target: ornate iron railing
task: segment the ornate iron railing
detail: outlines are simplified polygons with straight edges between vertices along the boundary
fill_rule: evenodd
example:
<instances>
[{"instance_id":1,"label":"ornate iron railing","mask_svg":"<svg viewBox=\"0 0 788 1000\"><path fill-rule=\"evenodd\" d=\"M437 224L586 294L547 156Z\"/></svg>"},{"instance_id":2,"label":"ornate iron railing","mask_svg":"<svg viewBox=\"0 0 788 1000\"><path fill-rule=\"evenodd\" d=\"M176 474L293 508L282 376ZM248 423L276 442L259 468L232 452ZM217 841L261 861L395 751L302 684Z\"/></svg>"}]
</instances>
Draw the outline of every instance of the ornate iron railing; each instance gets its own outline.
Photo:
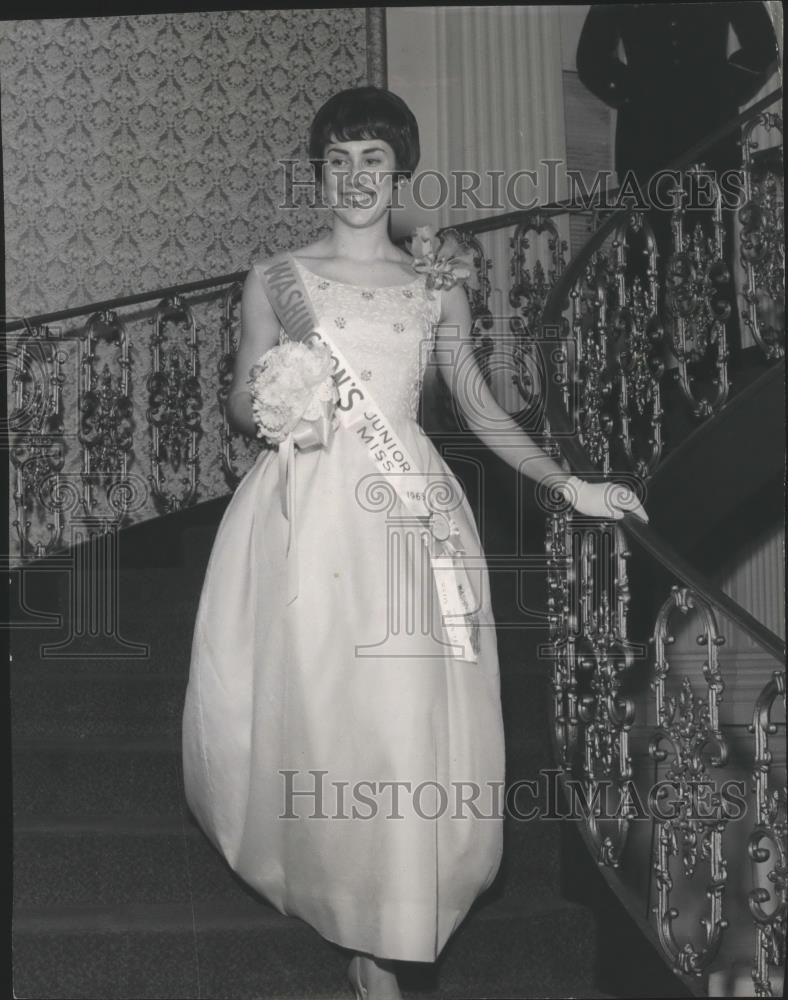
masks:
<instances>
[{"instance_id":1,"label":"ornate iron railing","mask_svg":"<svg viewBox=\"0 0 788 1000\"><path fill-rule=\"evenodd\" d=\"M13 473L14 527L20 563L50 555L71 543L66 530L89 525L91 534L111 531L147 517L182 509L206 497L200 474L202 415L208 399L215 398L221 409L220 436L204 459L208 465L221 453L227 473L214 496L237 484L221 392L226 382L232 304L238 298L245 271L6 323L6 352L12 405L6 423ZM204 363L199 331L215 328L214 354L219 355L216 374ZM224 324L207 309L218 303L224 307ZM146 366L142 343L148 343L149 362Z\"/></svg>"},{"instance_id":2,"label":"ornate iron railing","mask_svg":"<svg viewBox=\"0 0 788 1000\"><path fill-rule=\"evenodd\" d=\"M555 507L548 515L549 608L554 677L556 754L568 788L579 779L587 801L596 804L584 818L584 839L616 891L636 913L640 903L626 875L628 841L641 804L634 793L647 787L645 766L638 776L629 747L634 734L649 732L648 754L662 790L650 786L655 904L643 930L653 935L671 966L695 992L704 992L707 975L724 958L732 921L741 920L726 893L735 856L734 820L744 818L727 796L735 789L725 782L731 749L719 715L727 674L718 618L721 613L780 665L757 698L752 717L751 773L754 783L739 806L755 816L740 867L753 863L749 902L753 925L752 972L754 996L775 996L784 961L788 894L786 859L786 789L768 740L779 729L772 715L780 698L785 711L784 639L770 631L669 548L657 532L628 516L618 525L599 525ZM541 354L547 382L561 387L546 397L547 430L569 467L580 475L618 478L628 474L643 484L659 472L662 364L651 348L658 343L669 346L684 402L695 421L711 421L727 403L730 378L726 330L732 309L719 295L732 269L725 257L724 220L717 186L705 222L687 228L680 200L672 212L672 245L663 288L659 285L655 243L646 215L622 210L609 216L556 282L542 312ZM782 130L779 116L764 109L775 95L732 124L743 129L744 204L737 213L743 229L737 249L745 266L744 321L766 363L784 365L784 322L773 317L784 305L783 206L778 172L769 166L756 181L751 136L755 125ZM652 613L651 656L629 633L628 612L634 599L627 568L633 540L662 579L674 578ZM698 619L697 645L704 655L696 677L674 676L670 655L677 617ZM721 130L674 165L693 184L701 173L700 154L726 130ZM692 910L702 929L701 940L682 917ZM650 709L645 701L644 675L654 694ZM698 808L698 789L709 791L705 809ZM597 804L603 792L614 800L605 811ZM782 427L763 428L763 434L780 434ZM629 267L638 238L641 254Z\"/></svg>"},{"instance_id":3,"label":"ornate iron railing","mask_svg":"<svg viewBox=\"0 0 788 1000\"><path fill-rule=\"evenodd\" d=\"M671 549L655 530L627 516L620 525L594 524L560 506L547 488L540 499L547 512L548 618L554 682L554 745L568 799L579 782L584 803L583 838L609 882L673 969L695 993L705 993L710 971L724 961L738 915L730 898L729 866L751 864L752 977L754 996L775 996L784 960L788 896L785 784L769 741L784 724L773 721L779 700L785 712L785 642ZM483 232L511 228L512 380L534 434L533 411L542 414L535 431L541 443L575 473L645 488L659 474L663 457L682 443L667 440L666 417L681 406L690 428L714 421L728 403L737 371L727 335L738 317L764 368L784 366L784 210L781 162L760 156L753 137L756 127L782 134L782 120L771 108L782 95L775 92L665 168L675 173L667 261L660 267L658 242L646 210L608 211L583 249L568 261L556 224L558 216L586 206L552 205L525 216L516 213L454 227L453 233L476 250ZM750 728L750 785L743 804L754 818L744 857L736 853L735 808L729 740L719 718L727 672L720 614L779 665L756 700ZM704 181L703 151L733 129L741 129L743 198L735 213L724 211L721 186L712 176L706 209L690 211L688 195ZM648 609L648 596L632 592L629 571L631 541L667 582L652 614L652 635L632 637L628 618L633 600ZM652 816L654 905L648 919L641 918L642 901L626 874L635 822ZM704 653L695 678L671 666L675 629L689 620L698 620L696 647ZM631 737L647 735L647 758L663 783L650 802L644 790L644 767L633 762ZM548 229L547 252L537 261L527 252ZM670 371L677 390L666 409L664 390ZM705 812L696 808L698 789L710 790ZM691 910L702 931L700 941L684 917ZM732 251L744 272L736 287ZM734 220L740 227L733 240L725 230ZM761 434L780 434L782 427L761 427ZM740 316L736 317L732 299L741 296ZM653 690L649 706L644 682Z\"/></svg>"}]
</instances>

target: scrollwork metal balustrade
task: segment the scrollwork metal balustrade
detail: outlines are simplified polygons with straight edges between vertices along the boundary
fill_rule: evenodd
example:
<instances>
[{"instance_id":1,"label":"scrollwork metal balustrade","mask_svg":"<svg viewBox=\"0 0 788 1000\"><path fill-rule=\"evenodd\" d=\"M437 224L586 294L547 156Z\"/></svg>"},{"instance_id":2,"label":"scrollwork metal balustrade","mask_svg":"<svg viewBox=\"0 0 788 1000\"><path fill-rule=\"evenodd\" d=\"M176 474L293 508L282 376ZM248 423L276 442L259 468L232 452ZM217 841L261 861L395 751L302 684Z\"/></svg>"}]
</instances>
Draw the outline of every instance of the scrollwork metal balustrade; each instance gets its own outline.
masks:
<instances>
[{"instance_id":1,"label":"scrollwork metal balustrade","mask_svg":"<svg viewBox=\"0 0 788 1000\"><path fill-rule=\"evenodd\" d=\"M752 134L758 126L783 135L782 117L773 112L764 111L749 120L743 130L743 171L745 202L737 214L742 227L739 252L746 276L744 295L747 305L741 317L766 357L773 361L785 355L785 239L783 166L780 146L771 162L766 156L762 165L757 158L757 143Z\"/></svg>"},{"instance_id":2,"label":"scrollwork metal balustrade","mask_svg":"<svg viewBox=\"0 0 788 1000\"><path fill-rule=\"evenodd\" d=\"M753 869L749 902L754 938L752 973L754 996L775 996L775 974L784 967L788 892L785 783L779 779L771 741L779 728L773 717L779 700L785 708L784 639L771 633L667 547L653 530L628 518L619 526L599 527L565 511L551 511L547 516L548 614L554 673L554 741L556 757L568 785L579 779L590 802L596 785L605 780L622 794L632 770L629 738L649 733L648 754L669 792L654 796L654 902L651 920L640 924L673 969L695 993L704 993L707 973L724 958L726 943L735 903L725 895L731 866ZM559 353L545 339L543 351L550 377L559 388L547 399L547 419L560 433L561 454L575 473L593 478L629 473L644 481L657 470L662 454L660 383L663 358L673 356L684 403L697 421L713 420L726 404L730 386L726 327L731 315L733 262L723 258L725 244L718 188L705 220L690 224L680 197L673 212L673 253L666 267L667 287L659 288L656 249L647 218L623 211L609 215L543 304L543 333L565 340ZM746 202L739 214L743 227L736 250L745 264L745 319L767 363L783 357L784 336L773 320L784 308L783 203L774 165L756 168L750 136L756 124L782 129L780 118L762 110L768 99L735 124L743 127ZM716 621L722 613L781 665L758 698L753 712L752 777L747 816L754 816L745 858L732 854L731 819L714 781L728 761L728 744L718 716L725 686L724 646ZM652 659L639 661L650 676L653 704L627 690L637 658L625 655L638 647L628 632L627 615L612 610L629 606L632 596L626 570L626 543L617 539L622 530L678 581L656 612L651 639ZM583 840L633 915L642 904L625 877L629 827L620 815L618 826L606 829L593 809L582 816ZM697 642L707 657L694 675L670 676L671 625L675 617L700 619ZM680 165L685 183L692 184L702 169L701 143ZM701 905L701 938L687 928L688 914ZM704 810L697 810L698 786L712 788Z\"/></svg>"},{"instance_id":3,"label":"scrollwork metal balustrade","mask_svg":"<svg viewBox=\"0 0 788 1000\"><path fill-rule=\"evenodd\" d=\"M754 769L755 821L747 847L753 870L754 887L749 894L749 903L755 926L755 943L752 976L757 996L766 997L774 996L769 969L784 969L786 957L786 925L788 921L788 824L786 814L786 786L778 787L773 780L773 756L768 739L778 731L771 716L776 701L781 698L784 716L786 705L786 681L784 671L775 671L757 699L750 728L755 737ZM757 883L757 865L768 865L764 881L769 887Z\"/></svg>"}]
</instances>

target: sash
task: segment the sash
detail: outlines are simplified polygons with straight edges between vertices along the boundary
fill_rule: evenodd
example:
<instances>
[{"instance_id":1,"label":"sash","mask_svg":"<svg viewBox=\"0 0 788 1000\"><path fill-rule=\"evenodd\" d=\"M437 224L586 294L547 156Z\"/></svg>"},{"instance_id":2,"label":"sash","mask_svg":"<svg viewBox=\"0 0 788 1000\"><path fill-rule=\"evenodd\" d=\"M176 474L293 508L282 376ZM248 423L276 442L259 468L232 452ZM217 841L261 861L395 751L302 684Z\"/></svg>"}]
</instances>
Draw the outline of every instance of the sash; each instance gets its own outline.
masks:
<instances>
[{"instance_id":1,"label":"sash","mask_svg":"<svg viewBox=\"0 0 788 1000\"><path fill-rule=\"evenodd\" d=\"M445 483L421 473L405 445L376 402L367 384L359 379L344 354L318 322L307 291L291 255L282 253L276 255L263 264L253 264L272 307L289 339L307 342L314 337L321 339L331 352L340 399L336 412L343 427L357 437L386 483L390 484L409 513L425 522L427 530L421 536L428 545L430 561L442 614L443 627L454 652L449 654L471 662L477 662L479 647L478 605L462 558L459 530L449 514L433 509L428 503L430 496L446 494ZM294 445L299 443L292 433L279 447L280 496L283 513L289 520L288 554L295 558L293 523L295 506ZM289 587L288 604L297 594L297 583L293 586L294 573Z\"/></svg>"}]
</instances>

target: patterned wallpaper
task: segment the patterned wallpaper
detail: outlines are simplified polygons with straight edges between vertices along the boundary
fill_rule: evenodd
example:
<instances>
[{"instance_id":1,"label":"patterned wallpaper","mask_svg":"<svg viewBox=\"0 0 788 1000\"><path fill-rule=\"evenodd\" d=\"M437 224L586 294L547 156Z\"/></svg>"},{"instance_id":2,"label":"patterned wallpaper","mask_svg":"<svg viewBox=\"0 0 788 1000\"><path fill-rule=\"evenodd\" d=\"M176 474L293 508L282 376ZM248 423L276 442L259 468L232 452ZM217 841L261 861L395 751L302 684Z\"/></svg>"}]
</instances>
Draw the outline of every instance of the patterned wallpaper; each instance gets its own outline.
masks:
<instances>
[{"instance_id":1,"label":"patterned wallpaper","mask_svg":"<svg viewBox=\"0 0 788 1000\"><path fill-rule=\"evenodd\" d=\"M305 158L307 129L316 108L335 90L367 82L366 12L363 8L315 10L233 11L0 23L0 68L7 261L7 312L27 314L63 308L139 290L243 268L263 248L294 245L314 238L318 222L306 209L280 211L280 157Z\"/></svg>"},{"instance_id":2,"label":"patterned wallpaper","mask_svg":"<svg viewBox=\"0 0 788 1000\"><path fill-rule=\"evenodd\" d=\"M308 128L315 111L336 90L368 82L384 83L385 63L382 17L360 7L316 10L230 11L0 22L0 75L5 205L6 313L12 316L28 316L244 269L259 256L314 240L326 220L305 206L283 210L281 157L305 161ZM223 327L219 301L204 296L191 304L196 322L202 402L197 503L232 489L221 469L220 412L216 394ZM133 522L158 514L149 482L151 432L145 415L149 402L146 379L151 367L151 308L119 311L129 338L133 440L128 470L141 494L130 516ZM57 327L62 369L63 463L59 479L79 491L82 450L77 410L83 318ZM30 541L45 539L52 516L37 500L41 468L30 448L17 456L36 479L26 515L31 520ZM120 376L118 343L101 343L94 370L108 366L116 390ZM239 465L248 466L258 451L254 441L247 450L239 437ZM186 359L188 338L171 331L171 345ZM98 513L109 506L99 490ZM11 517L16 472L11 471ZM180 493L180 469L173 488Z\"/></svg>"}]
</instances>

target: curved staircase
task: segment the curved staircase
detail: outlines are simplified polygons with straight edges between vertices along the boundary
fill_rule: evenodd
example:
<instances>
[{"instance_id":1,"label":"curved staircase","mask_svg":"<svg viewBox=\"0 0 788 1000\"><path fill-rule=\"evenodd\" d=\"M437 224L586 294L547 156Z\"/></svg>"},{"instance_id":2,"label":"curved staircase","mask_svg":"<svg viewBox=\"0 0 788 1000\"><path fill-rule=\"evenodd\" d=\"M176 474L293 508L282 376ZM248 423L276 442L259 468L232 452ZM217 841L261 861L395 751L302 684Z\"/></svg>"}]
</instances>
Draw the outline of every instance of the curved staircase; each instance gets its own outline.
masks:
<instances>
[{"instance_id":1,"label":"curved staircase","mask_svg":"<svg viewBox=\"0 0 788 1000\"><path fill-rule=\"evenodd\" d=\"M298 919L283 917L237 878L195 824L183 799L180 764L180 720L196 606L212 543L227 497L121 532L118 584L119 633L124 641L149 644L148 656L122 660L103 656L100 639L78 638L68 647L72 659L44 658L39 651L68 637L71 573L43 560L14 579L19 610L29 616L46 610L62 620L60 626L17 629L12 640L13 761L15 842L14 995L18 997L131 998L311 998L351 996L344 978L348 957ZM447 947L437 966L402 966L405 996L445 998L606 996L613 968L600 945L599 906L607 901L606 934L611 933L610 908L618 905L589 881L596 874L564 821L521 822L508 818L502 873ZM499 635L509 783L553 767L549 737L550 663L538 661L535 650L544 635L536 630L502 629ZM637 934L630 943L642 962L620 986L643 996L686 995ZM500 508L486 511L488 551L506 551L506 512ZM513 597L495 585L494 605L501 622L514 617ZM538 546L542 537L536 509L527 509L528 537ZM490 468L503 486L509 468ZM617 915L624 934L628 933L624 913Z\"/></svg>"}]
</instances>

